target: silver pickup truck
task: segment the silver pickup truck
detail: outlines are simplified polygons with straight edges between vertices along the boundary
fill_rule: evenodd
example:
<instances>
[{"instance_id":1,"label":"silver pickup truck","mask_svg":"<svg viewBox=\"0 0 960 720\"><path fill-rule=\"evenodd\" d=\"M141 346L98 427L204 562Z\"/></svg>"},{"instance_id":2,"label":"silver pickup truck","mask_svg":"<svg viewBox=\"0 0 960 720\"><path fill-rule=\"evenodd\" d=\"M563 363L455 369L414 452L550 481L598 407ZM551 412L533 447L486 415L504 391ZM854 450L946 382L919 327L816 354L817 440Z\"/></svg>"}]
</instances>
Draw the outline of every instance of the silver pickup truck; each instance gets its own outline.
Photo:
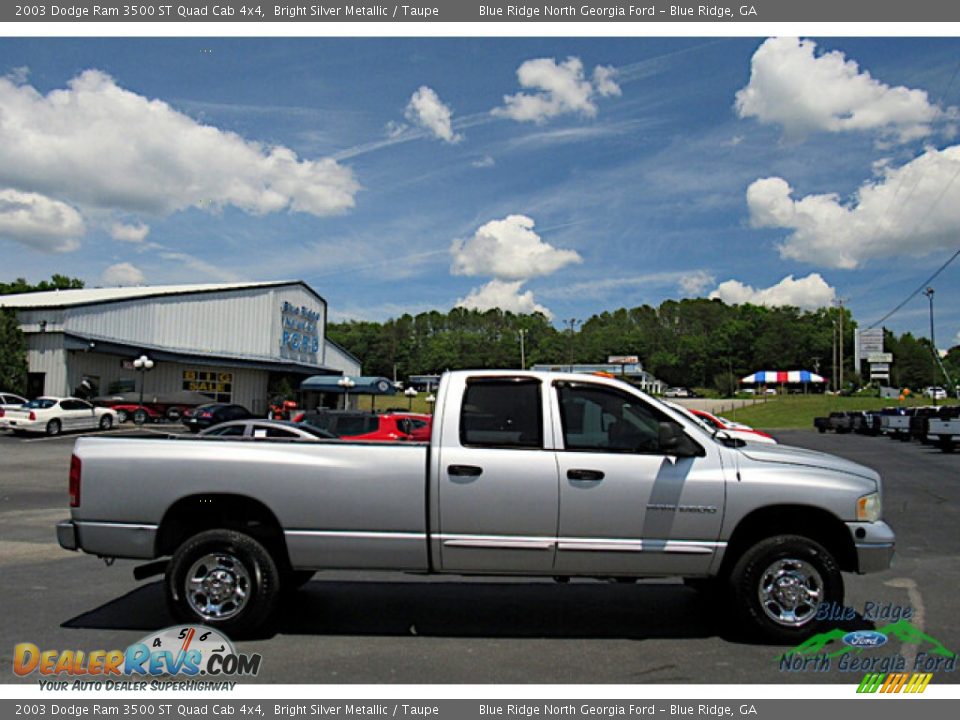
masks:
<instances>
[{"instance_id":1,"label":"silver pickup truck","mask_svg":"<svg viewBox=\"0 0 960 720\"><path fill-rule=\"evenodd\" d=\"M80 438L70 466L71 519L57 524L58 541L65 548L103 556L148 559L138 576L164 573L169 606L180 620L204 623L233 633L251 632L272 616L281 590L302 584L320 569L355 569L454 574L633 579L677 576L723 600L730 612L767 638L792 642L819 629L818 608L843 602L842 572L865 573L887 569L894 551L894 533L881 519L882 482L875 471L833 456L781 445L749 444L710 431L691 418L617 380L599 376L515 371L458 371L443 375L430 444L284 440Z\"/></svg>"}]
</instances>

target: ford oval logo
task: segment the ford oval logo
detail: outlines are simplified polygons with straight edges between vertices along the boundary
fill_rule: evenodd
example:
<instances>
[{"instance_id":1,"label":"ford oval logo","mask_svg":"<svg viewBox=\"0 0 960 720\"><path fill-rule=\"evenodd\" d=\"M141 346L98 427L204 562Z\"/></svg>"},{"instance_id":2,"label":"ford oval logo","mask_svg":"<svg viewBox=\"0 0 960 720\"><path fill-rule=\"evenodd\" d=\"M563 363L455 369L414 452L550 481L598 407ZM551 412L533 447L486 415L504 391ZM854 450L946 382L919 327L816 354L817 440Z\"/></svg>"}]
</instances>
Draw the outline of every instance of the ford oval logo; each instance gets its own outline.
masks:
<instances>
[{"instance_id":1,"label":"ford oval logo","mask_svg":"<svg viewBox=\"0 0 960 720\"><path fill-rule=\"evenodd\" d=\"M882 633L876 631L866 630L861 630L848 633L841 638L845 644L854 647L864 648L867 647L879 647L883 645L888 641L888 637Z\"/></svg>"}]
</instances>

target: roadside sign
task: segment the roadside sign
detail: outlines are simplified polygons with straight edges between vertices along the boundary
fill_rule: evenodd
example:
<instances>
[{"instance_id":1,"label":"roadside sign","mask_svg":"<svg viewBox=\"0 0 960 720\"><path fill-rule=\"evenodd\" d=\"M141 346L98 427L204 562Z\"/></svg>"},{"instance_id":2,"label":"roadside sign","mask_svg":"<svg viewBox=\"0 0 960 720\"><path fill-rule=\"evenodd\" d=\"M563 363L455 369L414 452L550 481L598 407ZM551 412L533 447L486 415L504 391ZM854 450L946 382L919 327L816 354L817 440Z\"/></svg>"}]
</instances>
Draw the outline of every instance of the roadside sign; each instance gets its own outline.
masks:
<instances>
[{"instance_id":1,"label":"roadside sign","mask_svg":"<svg viewBox=\"0 0 960 720\"><path fill-rule=\"evenodd\" d=\"M639 364L639 357L636 355L618 355L616 356L608 356L607 364L619 364L623 365L628 364Z\"/></svg>"},{"instance_id":2,"label":"roadside sign","mask_svg":"<svg viewBox=\"0 0 960 720\"><path fill-rule=\"evenodd\" d=\"M867 360L871 365L887 363L893 363L893 353L877 352L867 354Z\"/></svg>"}]
</instances>

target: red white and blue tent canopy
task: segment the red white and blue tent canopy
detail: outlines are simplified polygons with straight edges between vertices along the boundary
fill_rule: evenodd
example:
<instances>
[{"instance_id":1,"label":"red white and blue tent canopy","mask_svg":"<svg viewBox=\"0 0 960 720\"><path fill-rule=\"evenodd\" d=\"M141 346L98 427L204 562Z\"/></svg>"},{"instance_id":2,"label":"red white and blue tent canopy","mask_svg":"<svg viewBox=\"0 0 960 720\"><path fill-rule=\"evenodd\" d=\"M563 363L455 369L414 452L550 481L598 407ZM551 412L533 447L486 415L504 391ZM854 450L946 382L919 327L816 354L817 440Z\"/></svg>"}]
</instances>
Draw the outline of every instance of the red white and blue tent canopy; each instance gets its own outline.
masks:
<instances>
[{"instance_id":1,"label":"red white and blue tent canopy","mask_svg":"<svg viewBox=\"0 0 960 720\"><path fill-rule=\"evenodd\" d=\"M777 384L800 383L826 383L825 378L815 373L804 370L797 370L793 371L759 371L740 379L740 383Z\"/></svg>"}]
</instances>

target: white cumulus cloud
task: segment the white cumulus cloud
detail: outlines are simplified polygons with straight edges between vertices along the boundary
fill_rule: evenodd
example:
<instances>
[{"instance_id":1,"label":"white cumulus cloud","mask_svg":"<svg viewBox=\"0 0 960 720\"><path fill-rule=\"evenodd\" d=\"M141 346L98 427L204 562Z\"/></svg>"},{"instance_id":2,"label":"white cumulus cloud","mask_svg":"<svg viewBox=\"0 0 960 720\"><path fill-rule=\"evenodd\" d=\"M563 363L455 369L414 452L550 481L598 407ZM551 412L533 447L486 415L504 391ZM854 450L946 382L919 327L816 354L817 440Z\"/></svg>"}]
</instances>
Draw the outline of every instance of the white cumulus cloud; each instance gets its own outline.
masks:
<instances>
[{"instance_id":1,"label":"white cumulus cloud","mask_svg":"<svg viewBox=\"0 0 960 720\"><path fill-rule=\"evenodd\" d=\"M519 314L530 314L539 312L552 319L552 313L545 307L535 302L533 291L520 292L524 280L506 281L494 279L481 287L471 290L467 296L458 300L455 306L482 311L497 308Z\"/></svg>"},{"instance_id":2,"label":"white cumulus cloud","mask_svg":"<svg viewBox=\"0 0 960 720\"><path fill-rule=\"evenodd\" d=\"M462 135L455 133L452 128L452 112L449 106L445 105L434 90L427 86L422 86L414 92L406 108L405 115L408 121L428 130L437 138L449 143L455 143L462 140Z\"/></svg>"},{"instance_id":3,"label":"white cumulus cloud","mask_svg":"<svg viewBox=\"0 0 960 720\"><path fill-rule=\"evenodd\" d=\"M945 112L930 102L926 91L899 86L893 87L878 81L839 51L816 54L816 42L794 38L772 38L765 41L752 56L750 82L736 94L735 106L740 118L755 117L761 122L781 125L787 137L800 138L817 131L834 132L879 130L893 135L904 141L932 133L931 124L939 118L956 116L956 109L952 108Z\"/></svg>"},{"instance_id":4,"label":"white cumulus cloud","mask_svg":"<svg viewBox=\"0 0 960 720\"><path fill-rule=\"evenodd\" d=\"M237 134L199 123L160 100L147 98L118 86L108 74L88 69L69 81L67 88L42 94L32 87L0 77L0 183L23 190L43 193L79 206L164 215L191 207L215 209L229 204L255 215L286 210L324 216L351 209L359 186L351 170L331 159L302 160L291 150L281 146L270 147L246 140Z\"/></svg>"},{"instance_id":5,"label":"white cumulus cloud","mask_svg":"<svg viewBox=\"0 0 960 720\"><path fill-rule=\"evenodd\" d=\"M853 269L872 258L900 256L921 256L939 250L952 250L960 233L960 144L940 150L931 149L901 167L884 166L878 169L880 177L862 185L849 203L836 194L813 194L798 198L793 198L793 190L787 181L778 177L759 179L749 186L746 195L752 226L783 228L793 231L779 247L782 257L825 267Z\"/></svg>"},{"instance_id":6,"label":"white cumulus cloud","mask_svg":"<svg viewBox=\"0 0 960 720\"><path fill-rule=\"evenodd\" d=\"M34 249L47 252L69 252L79 248L79 238L85 233L85 224L81 215L76 209L65 203L34 192L24 192L8 188L0 190L0 238L14 241Z\"/></svg>"},{"instance_id":7,"label":"white cumulus cloud","mask_svg":"<svg viewBox=\"0 0 960 720\"><path fill-rule=\"evenodd\" d=\"M146 278L143 272L135 266L129 263L124 262L112 265L108 267L102 272L100 280L102 285L107 286L133 286L144 285L146 282Z\"/></svg>"},{"instance_id":8,"label":"white cumulus cloud","mask_svg":"<svg viewBox=\"0 0 960 720\"><path fill-rule=\"evenodd\" d=\"M483 275L490 276L503 280L525 280L533 277L549 275L570 264L583 262L581 256L573 250L558 249L543 241L534 230L535 220L523 215L510 215L503 219L491 221L481 226L471 238L454 240L450 249L453 259L451 271L454 275L474 276Z\"/></svg>"},{"instance_id":9,"label":"white cumulus cloud","mask_svg":"<svg viewBox=\"0 0 960 720\"><path fill-rule=\"evenodd\" d=\"M558 64L554 58L541 58L525 61L517 70L518 82L527 91L504 96L504 106L496 108L491 112L496 116L509 118L518 121L542 123L551 118L566 114L577 114L593 118L597 113L596 98L620 95L620 88L615 80L616 70L606 66L596 66L592 81L586 77L582 61L576 57L570 57Z\"/></svg>"},{"instance_id":10,"label":"white cumulus cloud","mask_svg":"<svg viewBox=\"0 0 960 720\"><path fill-rule=\"evenodd\" d=\"M797 279L790 274L771 287L758 289L733 279L721 283L708 295L711 299L718 298L729 304L749 304L769 306L793 306L808 310L829 306L836 297L835 289L829 286L819 273L812 273L806 277Z\"/></svg>"},{"instance_id":11,"label":"white cumulus cloud","mask_svg":"<svg viewBox=\"0 0 960 720\"><path fill-rule=\"evenodd\" d=\"M140 223L135 225L122 223L113 223L110 229L110 234L113 239L123 242L134 243L142 243L149 233L150 229L146 224Z\"/></svg>"}]
</instances>

